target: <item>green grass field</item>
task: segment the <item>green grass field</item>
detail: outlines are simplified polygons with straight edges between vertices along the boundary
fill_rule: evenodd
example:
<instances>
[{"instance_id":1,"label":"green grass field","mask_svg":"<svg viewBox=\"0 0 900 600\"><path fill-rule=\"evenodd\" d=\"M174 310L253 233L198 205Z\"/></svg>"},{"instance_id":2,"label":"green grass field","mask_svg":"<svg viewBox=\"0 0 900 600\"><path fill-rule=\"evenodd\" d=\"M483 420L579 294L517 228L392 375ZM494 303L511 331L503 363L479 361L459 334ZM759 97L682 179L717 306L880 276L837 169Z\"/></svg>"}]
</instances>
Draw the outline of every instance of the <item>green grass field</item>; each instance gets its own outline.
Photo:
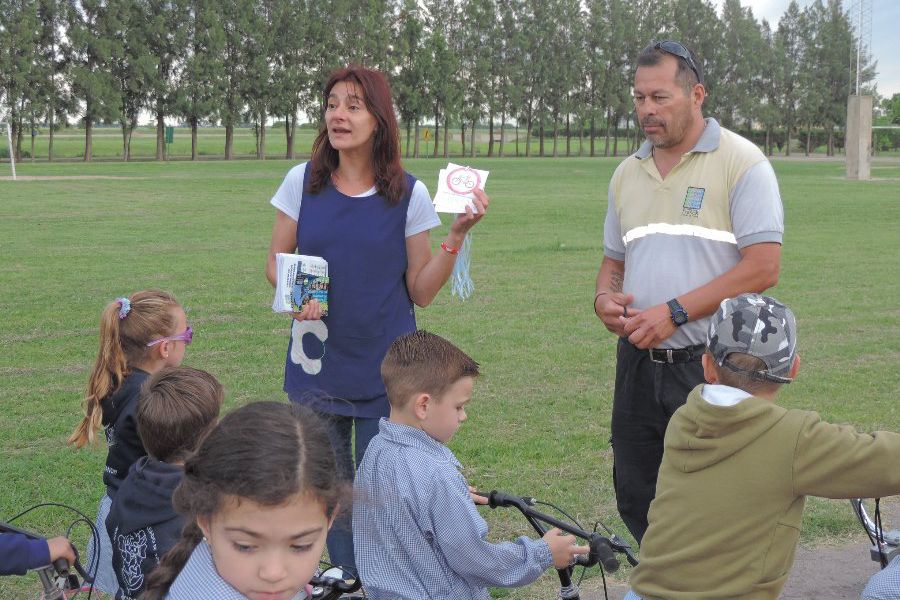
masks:
<instances>
[{"instance_id":1,"label":"green grass field","mask_svg":"<svg viewBox=\"0 0 900 600\"><path fill-rule=\"evenodd\" d=\"M0 181L0 337L6 350L0 357L0 452L0 519L6 519L39 502L65 502L93 517L102 489L103 448L77 451L65 445L66 437L81 417L81 395L96 351L99 312L112 298L151 286L172 291L182 300L196 334L184 362L217 374L227 389L226 410L256 400L285 398L280 387L289 322L269 309L272 293L263 273L274 211L267 202L292 163L269 161L19 164L19 175L46 178ZM601 257L607 184L617 159L479 159L477 167L490 170L491 212L474 231L472 269L477 292L464 304L443 291L432 306L418 312L418 325L450 338L480 362L483 368L467 421L451 444L473 485L543 498L567 508L589 528L597 518L624 534L614 506L608 439L614 364L614 341L590 310L595 276ZM785 406L819 410L826 419L867 429L900 429L900 383L894 370L900 362L900 243L900 162L875 163L872 182L847 182L840 162L775 161L787 215L780 284L772 293L793 307L798 317L803 368L799 380L784 390ZM803 530L807 542L838 538L857 529L847 502L811 500ZM62 534L74 516L59 509L39 509L17 522L50 535ZM524 519L512 513L487 512L495 539L530 533ZM36 586L21 577L0 581L0 598L36 598ZM405 163L433 192L442 161L422 159ZM553 578L546 576L537 586L497 596L546 599ZM88 529L78 526L72 534L83 549ZM446 231L446 224L431 237L438 242Z\"/></svg>"}]
</instances>

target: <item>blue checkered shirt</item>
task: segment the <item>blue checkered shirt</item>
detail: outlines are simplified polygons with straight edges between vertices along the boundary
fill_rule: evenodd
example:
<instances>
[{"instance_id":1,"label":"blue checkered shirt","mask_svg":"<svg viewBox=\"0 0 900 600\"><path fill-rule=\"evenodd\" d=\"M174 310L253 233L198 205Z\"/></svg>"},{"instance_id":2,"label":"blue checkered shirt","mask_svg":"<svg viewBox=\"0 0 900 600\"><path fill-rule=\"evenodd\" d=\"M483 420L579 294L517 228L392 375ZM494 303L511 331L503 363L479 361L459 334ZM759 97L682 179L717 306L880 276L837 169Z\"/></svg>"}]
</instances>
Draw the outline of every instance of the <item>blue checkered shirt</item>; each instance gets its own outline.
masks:
<instances>
[{"instance_id":1,"label":"blue checkered shirt","mask_svg":"<svg viewBox=\"0 0 900 600\"><path fill-rule=\"evenodd\" d=\"M216 569L209 546L205 540L200 542L194 550L183 568L171 586L166 596L166 600L246 600L246 597L220 577ZM307 598L305 591L301 590L292 600L303 600Z\"/></svg>"},{"instance_id":2,"label":"blue checkered shirt","mask_svg":"<svg viewBox=\"0 0 900 600\"><path fill-rule=\"evenodd\" d=\"M514 542L492 543L485 540L489 529L469 495L467 483L459 471L460 465L451 451L421 430L381 419L379 433L369 444L356 478L353 512L353 531L356 561L366 593L371 600L488 599L487 587L518 587L534 582L552 563L549 547L544 541L521 537Z\"/></svg>"},{"instance_id":3,"label":"blue checkered shirt","mask_svg":"<svg viewBox=\"0 0 900 600\"><path fill-rule=\"evenodd\" d=\"M898 556L884 569L872 577L869 581L863 592L860 600L900 600L900 556Z\"/></svg>"}]
</instances>

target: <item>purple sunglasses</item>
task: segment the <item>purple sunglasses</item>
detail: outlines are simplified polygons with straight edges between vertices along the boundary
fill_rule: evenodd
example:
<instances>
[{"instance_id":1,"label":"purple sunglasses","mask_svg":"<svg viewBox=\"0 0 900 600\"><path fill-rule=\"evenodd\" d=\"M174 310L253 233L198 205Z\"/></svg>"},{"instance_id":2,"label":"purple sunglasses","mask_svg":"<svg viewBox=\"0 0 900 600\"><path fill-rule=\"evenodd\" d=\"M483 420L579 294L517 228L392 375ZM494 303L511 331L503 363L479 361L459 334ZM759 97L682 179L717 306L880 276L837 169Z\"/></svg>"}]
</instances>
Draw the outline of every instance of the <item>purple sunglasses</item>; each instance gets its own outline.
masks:
<instances>
[{"instance_id":1,"label":"purple sunglasses","mask_svg":"<svg viewBox=\"0 0 900 600\"><path fill-rule=\"evenodd\" d=\"M191 326L188 326L184 332L171 336L164 337L147 343L147 347L151 347L165 341L183 341L187 346L192 342L193 330Z\"/></svg>"}]
</instances>

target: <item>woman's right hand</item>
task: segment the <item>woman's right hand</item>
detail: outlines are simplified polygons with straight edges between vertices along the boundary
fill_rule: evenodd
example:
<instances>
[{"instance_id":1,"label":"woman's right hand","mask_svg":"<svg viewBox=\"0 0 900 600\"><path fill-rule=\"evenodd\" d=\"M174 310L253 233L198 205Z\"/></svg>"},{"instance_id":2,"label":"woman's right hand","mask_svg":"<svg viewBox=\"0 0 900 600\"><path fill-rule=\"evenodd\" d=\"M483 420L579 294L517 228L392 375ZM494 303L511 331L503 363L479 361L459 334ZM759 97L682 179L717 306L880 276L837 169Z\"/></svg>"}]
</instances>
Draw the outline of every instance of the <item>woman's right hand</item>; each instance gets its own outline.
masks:
<instances>
[{"instance_id":1,"label":"woman's right hand","mask_svg":"<svg viewBox=\"0 0 900 600\"><path fill-rule=\"evenodd\" d=\"M302 311L292 313L292 318L298 321L311 320L317 320L321 319L322 315L321 305L319 301L315 299L310 299L308 303L304 306Z\"/></svg>"}]
</instances>

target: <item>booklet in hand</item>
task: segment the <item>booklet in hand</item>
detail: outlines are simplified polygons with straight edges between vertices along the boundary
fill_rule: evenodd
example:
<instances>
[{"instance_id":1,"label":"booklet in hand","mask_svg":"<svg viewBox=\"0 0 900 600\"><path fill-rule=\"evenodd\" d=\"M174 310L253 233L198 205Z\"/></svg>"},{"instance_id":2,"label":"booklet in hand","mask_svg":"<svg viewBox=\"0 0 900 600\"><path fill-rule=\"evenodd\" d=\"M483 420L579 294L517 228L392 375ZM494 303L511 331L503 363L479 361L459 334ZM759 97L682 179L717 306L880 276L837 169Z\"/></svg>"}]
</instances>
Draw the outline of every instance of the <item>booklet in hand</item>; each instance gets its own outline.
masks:
<instances>
[{"instance_id":1,"label":"booklet in hand","mask_svg":"<svg viewBox=\"0 0 900 600\"><path fill-rule=\"evenodd\" d=\"M276 290L272 308L276 312L300 312L312 298L320 302L323 316L327 316L328 308L328 294L329 282L327 261L320 257L283 253L277 253L276 258Z\"/></svg>"}]
</instances>

